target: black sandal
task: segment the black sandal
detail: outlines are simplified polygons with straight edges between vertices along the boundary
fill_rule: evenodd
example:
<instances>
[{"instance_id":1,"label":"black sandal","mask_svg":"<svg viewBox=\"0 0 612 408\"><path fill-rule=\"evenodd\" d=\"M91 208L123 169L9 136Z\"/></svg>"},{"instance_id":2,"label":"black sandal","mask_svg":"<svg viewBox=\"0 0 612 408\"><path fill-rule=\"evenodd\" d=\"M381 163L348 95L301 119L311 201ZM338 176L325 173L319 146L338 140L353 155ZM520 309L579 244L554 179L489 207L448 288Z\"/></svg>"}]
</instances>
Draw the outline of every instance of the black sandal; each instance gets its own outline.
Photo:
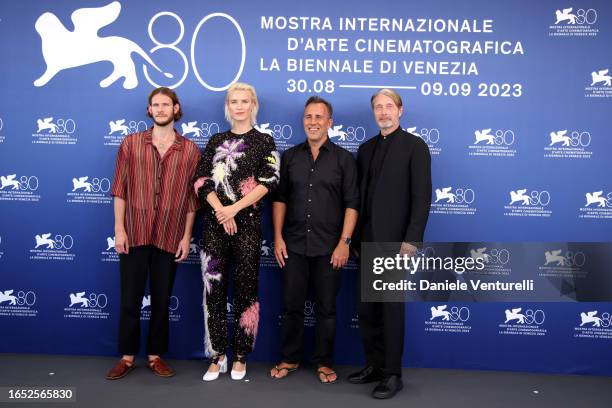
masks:
<instances>
[{"instance_id":1,"label":"black sandal","mask_svg":"<svg viewBox=\"0 0 612 408\"><path fill-rule=\"evenodd\" d=\"M279 380L286 378L289 374L295 371L299 368L299 365L298 365L294 367L280 367L276 364L273 368L277 370L277 374L278 374L283 371L287 371L287 374L281 377L277 377L277 376L271 374L270 376L272 379Z\"/></svg>"},{"instance_id":2,"label":"black sandal","mask_svg":"<svg viewBox=\"0 0 612 408\"><path fill-rule=\"evenodd\" d=\"M321 366L317 371L319 382L322 384L333 384L337 382L338 381L338 377L337 373L333 370L331 372L327 373L322 370ZM334 374L336 377L334 380L330 380L329 376L333 376ZM321 379L321 373L327 380L328 381L323 381L322 377Z\"/></svg>"}]
</instances>

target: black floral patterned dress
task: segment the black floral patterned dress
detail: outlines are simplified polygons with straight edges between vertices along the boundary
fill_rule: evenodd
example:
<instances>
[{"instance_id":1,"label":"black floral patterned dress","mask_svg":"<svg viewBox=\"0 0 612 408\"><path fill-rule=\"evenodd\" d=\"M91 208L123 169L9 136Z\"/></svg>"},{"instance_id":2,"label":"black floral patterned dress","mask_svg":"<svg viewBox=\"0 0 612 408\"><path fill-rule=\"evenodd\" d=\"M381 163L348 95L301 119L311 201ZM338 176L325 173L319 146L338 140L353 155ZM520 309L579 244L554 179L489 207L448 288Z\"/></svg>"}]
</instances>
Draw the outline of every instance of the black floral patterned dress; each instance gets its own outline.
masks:
<instances>
[{"instance_id":1,"label":"black floral patterned dress","mask_svg":"<svg viewBox=\"0 0 612 408\"><path fill-rule=\"evenodd\" d=\"M200 253L202 274L204 286L203 297L205 338L204 343L206 356L213 357L225 353L227 348L227 309L228 265L231 261L235 265L234 282L234 305L235 326L232 348L235 354L247 356L253 349L259 323L258 274L261 245L261 201L241 211L234 217L239 231L233 236L228 235L217 221L213 210L206 200L207 195L214 191L223 205L231 205L246 195L258 185L264 185L270 193L278 185L280 174L280 157L271 136L253 129L243 134L235 134L230 131L216 134L209 140L197 168L195 187L204 212L203 245Z\"/></svg>"}]
</instances>

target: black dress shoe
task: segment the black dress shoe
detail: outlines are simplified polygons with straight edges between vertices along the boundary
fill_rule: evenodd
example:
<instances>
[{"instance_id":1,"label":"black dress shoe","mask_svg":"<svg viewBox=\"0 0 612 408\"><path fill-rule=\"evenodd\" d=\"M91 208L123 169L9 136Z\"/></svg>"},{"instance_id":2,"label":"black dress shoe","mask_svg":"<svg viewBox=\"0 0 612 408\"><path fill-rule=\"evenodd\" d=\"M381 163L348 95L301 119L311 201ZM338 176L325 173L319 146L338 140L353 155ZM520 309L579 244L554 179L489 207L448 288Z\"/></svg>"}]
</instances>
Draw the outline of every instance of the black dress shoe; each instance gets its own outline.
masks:
<instances>
[{"instance_id":1,"label":"black dress shoe","mask_svg":"<svg viewBox=\"0 0 612 408\"><path fill-rule=\"evenodd\" d=\"M379 368L375 368L371 366L368 366L358 372L352 374L347 377L348 381L353 384L363 384L380 381L384 378L384 374Z\"/></svg>"},{"instance_id":2,"label":"black dress shoe","mask_svg":"<svg viewBox=\"0 0 612 408\"><path fill-rule=\"evenodd\" d=\"M376 386L372 392L372 397L379 399L385 399L392 398L398 392L403 388L403 383L401 377L394 375L390 375L383 380Z\"/></svg>"}]
</instances>

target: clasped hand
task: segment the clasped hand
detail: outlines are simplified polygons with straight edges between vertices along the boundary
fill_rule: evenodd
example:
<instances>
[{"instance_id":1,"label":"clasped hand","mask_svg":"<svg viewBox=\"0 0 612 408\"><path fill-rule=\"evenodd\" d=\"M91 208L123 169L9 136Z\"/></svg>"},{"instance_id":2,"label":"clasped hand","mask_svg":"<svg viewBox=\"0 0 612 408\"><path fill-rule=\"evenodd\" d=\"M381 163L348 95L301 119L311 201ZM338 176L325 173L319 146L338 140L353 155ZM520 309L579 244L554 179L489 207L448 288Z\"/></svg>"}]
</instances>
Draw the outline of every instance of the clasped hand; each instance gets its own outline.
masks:
<instances>
[{"instance_id":1,"label":"clasped hand","mask_svg":"<svg viewBox=\"0 0 612 408\"><path fill-rule=\"evenodd\" d=\"M237 208L232 205L224 206L220 208L215 211L215 215L219 223L223 225L225 232L229 235L234 235L237 231L237 225L234 218L238 211Z\"/></svg>"}]
</instances>

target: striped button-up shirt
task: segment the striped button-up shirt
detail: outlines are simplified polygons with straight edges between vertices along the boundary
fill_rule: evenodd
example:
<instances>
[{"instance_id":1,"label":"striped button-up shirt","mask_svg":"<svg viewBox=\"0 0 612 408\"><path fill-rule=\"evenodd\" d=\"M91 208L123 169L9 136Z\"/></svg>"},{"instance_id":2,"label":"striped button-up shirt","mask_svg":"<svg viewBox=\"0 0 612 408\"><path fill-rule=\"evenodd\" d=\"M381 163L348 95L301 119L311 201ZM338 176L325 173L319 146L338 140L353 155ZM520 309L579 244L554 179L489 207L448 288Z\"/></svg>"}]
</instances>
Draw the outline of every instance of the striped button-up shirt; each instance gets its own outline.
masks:
<instances>
[{"instance_id":1,"label":"striped button-up shirt","mask_svg":"<svg viewBox=\"0 0 612 408\"><path fill-rule=\"evenodd\" d=\"M116 167L111 194L126 200L125 223L129 246L151 245L168 252L175 253L184 234L186 214L198 210L198 201L192 187L192 180L200 155L198 146L175 131L175 140L162 158L152 142L152 128L146 131L128 135L122 142L117 154Z\"/></svg>"}]
</instances>

